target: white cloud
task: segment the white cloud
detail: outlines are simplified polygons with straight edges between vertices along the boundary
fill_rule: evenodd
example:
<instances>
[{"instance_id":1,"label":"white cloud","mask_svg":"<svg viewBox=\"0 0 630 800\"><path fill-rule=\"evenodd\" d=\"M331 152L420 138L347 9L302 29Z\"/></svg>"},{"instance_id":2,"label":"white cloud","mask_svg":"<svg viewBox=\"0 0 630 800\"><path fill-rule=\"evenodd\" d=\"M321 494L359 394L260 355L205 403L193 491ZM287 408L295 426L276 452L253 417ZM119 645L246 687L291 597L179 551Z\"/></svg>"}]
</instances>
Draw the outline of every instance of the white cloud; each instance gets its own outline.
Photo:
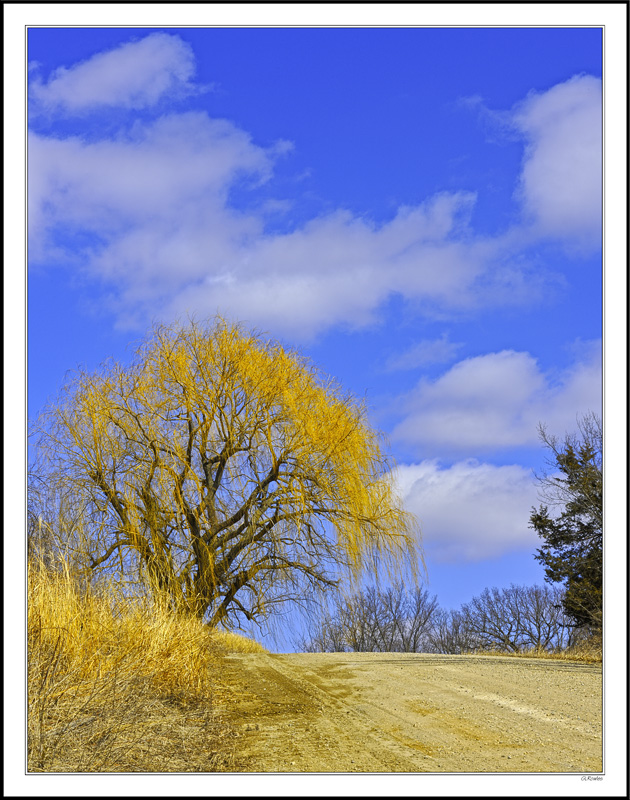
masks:
<instances>
[{"instance_id":1,"label":"white cloud","mask_svg":"<svg viewBox=\"0 0 630 800\"><path fill-rule=\"evenodd\" d=\"M458 454L475 455L500 448L526 446L537 443L537 424L542 421L553 431L562 434L575 428L576 415L601 408L601 357L599 343L591 343L571 368L558 375L544 374L530 353L507 350L466 359L456 364L436 380L421 380L415 389L401 401L404 417L394 430L391 437L429 456Z\"/></svg>"},{"instance_id":2,"label":"white cloud","mask_svg":"<svg viewBox=\"0 0 630 800\"><path fill-rule=\"evenodd\" d=\"M602 82L591 75L577 76L542 93L532 93L517 107L513 116L513 123L528 140L518 192L527 216L535 225L538 232L567 240L574 246L598 246L601 237L602 205Z\"/></svg>"},{"instance_id":3,"label":"white cloud","mask_svg":"<svg viewBox=\"0 0 630 800\"><path fill-rule=\"evenodd\" d=\"M437 461L427 460L417 464L401 465L396 470L396 482L406 507L416 515L420 524L425 552L431 561L451 563L473 562L489 558L496 558L513 551L528 550L533 554L539 542L535 534L528 526L531 508L538 505L536 482L531 471L519 465L497 466L472 460L461 461L442 469Z\"/></svg>"},{"instance_id":4,"label":"white cloud","mask_svg":"<svg viewBox=\"0 0 630 800\"><path fill-rule=\"evenodd\" d=\"M309 337L326 328L341 324L359 328L377 320L378 309L390 293L398 291L408 298L418 297L438 303L451 304L466 293L480 268L480 258L451 239L450 234L457 229L459 216L468 212L472 197L463 193L438 196L413 209L404 208L389 222L379 226L343 211L314 219L301 228L288 233L263 236L246 244L235 253L230 266L220 272L210 269L202 281L173 299L172 310L181 313L197 302L214 310L218 307L249 322L297 337Z\"/></svg>"},{"instance_id":5,"label":"white cloud","mask_svg":"<svg viewBox=\"0 0 630 800\"><path fill-rule=\"evenodd\" d=\"M450 342L447 334L443 334L440 338L431 340L421 340L403 352L392 356L386 362L386 369L390 371L407 370L413 370L423 366L445 363L452 360L457 352L462 347L461 343Z\"/></svg>"},{"instance_id":6,"label":"white cloud","mask_svg":"<svg viewBox=\"0 0 630 800\"><path fill-rule=\"evenodd\" d=\"M57 233L91 235L81 255L82 265L91 274L114 285L122 324L140 325L159 314L169 316L191 312L230 315L273 331L305 338L333 325L363 326L375 320L378 308L391 292L451 306L468 302L470 287L481 270L488 251L482 243L463 244L460 240L476 197L469 193L439 194L417 207L402 207L391 221L380 225L342 211L313 219L298 230L272 235L263 233L269 201L257 211L239 212L229 206L229 190L245 174L255 186L270 176L274 159L288 149L283 145L265 150L253 144L249 136L229 122L194 112L165 116L104 141L86 142L76 137L56 139L32 133L29 140L29 245L32 262L52 258Z\"/></svg>"},{"instance_id":7,"label":"white cloud","mask_svg":"<svg viewBox=\"0 0 630 800\"><path fill-rule=\"evenodd\" d=\"M61 67L54 72L46 83L36 79L31 82L30 96L36 110L59 111L69 114L76 114L102 107L118 107L137 109L153 106L166 95L187 94L194 90L190 80L195 72L194 55L191 46L177 36L161 33L154 33L142 39L124 44L112 50L100 53L70 68Z\"/></svg>"},{"instance_id":8,"label":"white cloud","mask_svg":"<svg viewBox=\"0 0 630 800\"><path fill-rule=\"evenodd\" d=\"M442 192L416 205L401 207L391 220L380 224L342 210L315 218L301 226L270 234L265 228L273 211L278 215L287 205L285 199L266 196L241 212L230 203L234 187L243 188L244 175L253 187L271 178L274 162L292 147L284 141L267 148L256 146L248 134L227 120L216 120L201 112L165 115L151 122L138 123L109 138L87 141L78 137L57 138L32 132L29 141L29 253L32 263L64 262L107 284L121 325L143 327L149 320L187 313L208 314L219 312L276 333L304 339L335 326L361 327L375 323L387 298L396 293L421 311L438 317L483 306L530 301L541 290L541 275L532 275L521 255L528 236L518 228L493 237L476 237L469 226L477 195L471 192ZM172 93L189 89L195 65L192 50L177 36L156 33L55 73L46 85L35 82L33 92L41 107L71 112L108 104L131 108L147 106ZM524 167L537 163L552 130L561 130L562 104L545 116L539 108L544 99L531 97L522 105L520 123L535 144ZM401 362L451 358L453 346L444 343L421 345Z\"/></svg>"},{"instance_id":9,"label":"white cloud","mask_svg":"<svg viewBox=\"0 0 630 800\"><path fill-rule=\"evenodd\" d=\"M87 143L76 137L57 139L32 133L29 137L29 242L34 258L46 255L49 236L58 227L95 234L107 246L92 263L91 268L103 277L115 277L115 272L137 272L136 280L159 281L161 273L168 272L175 283L187 279L187 260L195 263L195 274L212 264L213 246L208 250L209 240L217 241L220 250L232 236L252 233L253 218L243 222L226 210L226 197L230 187L240 175L251 175L258 181L266 179L271 171L271 158L268 152L252 143L249 136L226 120L213 120L199 111L165 116L150 124L138 125L115 139ZM192 229L198 234L188 241L186 259L177 241ZM162 255L155 261L158 247Z\"/></svg>"}]
</instances>

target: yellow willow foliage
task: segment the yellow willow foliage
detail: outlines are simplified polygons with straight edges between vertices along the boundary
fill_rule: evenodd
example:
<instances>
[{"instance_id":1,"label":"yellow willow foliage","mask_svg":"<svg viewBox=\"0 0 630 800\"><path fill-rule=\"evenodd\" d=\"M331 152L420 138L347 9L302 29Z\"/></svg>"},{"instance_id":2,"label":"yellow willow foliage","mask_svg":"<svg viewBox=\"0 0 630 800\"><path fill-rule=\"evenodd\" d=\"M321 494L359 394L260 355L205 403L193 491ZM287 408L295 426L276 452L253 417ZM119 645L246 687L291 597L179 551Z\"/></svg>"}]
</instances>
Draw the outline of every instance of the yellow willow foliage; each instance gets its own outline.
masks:
<instances>
[{"instance_id":1,"label":"yellow willow foliage","mask_svg":"<svg viewBox=\"0 0 630 800\"><path fill-rule=\"evenodd\" d=\"M287 586L299 572L314 585L326 584L326 568L337 562L356 576L364 568L412 566L417 562L415 521L402 507L390 479L391 466L382 452L379 436L367 423L365 409L323 376L300 355L218 319L210 323L156 328L139 348L132 368L110 363L94 375L82 374L66 389L65 399L52 410L46 432L49 452L54 452L65 480L92 499L96 532L91 556L94 567L132 552L161 590L168 589L175 603L205 611L223 598L222 618L239 593L251 593L248 609L255 617L278 583Z\"/></svg>"}]
</instances>

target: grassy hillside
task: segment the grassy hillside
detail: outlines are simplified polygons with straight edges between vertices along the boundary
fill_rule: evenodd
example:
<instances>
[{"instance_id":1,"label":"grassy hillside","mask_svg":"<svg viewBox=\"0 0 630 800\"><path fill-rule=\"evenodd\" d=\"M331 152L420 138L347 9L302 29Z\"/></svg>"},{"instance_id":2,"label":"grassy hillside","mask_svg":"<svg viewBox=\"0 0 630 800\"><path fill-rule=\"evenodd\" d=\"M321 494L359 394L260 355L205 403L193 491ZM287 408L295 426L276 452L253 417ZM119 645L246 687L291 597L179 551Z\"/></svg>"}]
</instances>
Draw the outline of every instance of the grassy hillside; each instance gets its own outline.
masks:
<instances>
[{"instance_id":1,"label":"grassy hillside","mask_svg":"<svg viewBox=\"0 0 630 800\"><path fill-rule=\"evenodd\" d=\"M177 618L147 599L127 599L118 587L103 584L96 589L82 589L66 564L60 563L52 570L31 564L28 577L28 770L36 772L185 772L230 771L232 754L232 733L213 711L213 692L223 653L231 651L254 652L265 650L254 641L229 633L211 633L198 620Z\"/></svg>"}]
</instances>

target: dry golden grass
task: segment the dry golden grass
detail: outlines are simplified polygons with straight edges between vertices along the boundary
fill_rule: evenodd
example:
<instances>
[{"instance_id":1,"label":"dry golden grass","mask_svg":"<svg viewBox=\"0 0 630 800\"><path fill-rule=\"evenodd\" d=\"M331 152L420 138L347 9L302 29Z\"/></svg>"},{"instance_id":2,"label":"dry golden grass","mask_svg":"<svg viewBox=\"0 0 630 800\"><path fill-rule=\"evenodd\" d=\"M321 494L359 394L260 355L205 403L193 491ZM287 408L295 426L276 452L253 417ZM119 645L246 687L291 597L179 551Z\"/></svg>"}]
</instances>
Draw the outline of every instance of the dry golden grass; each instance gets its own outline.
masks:
<instances>
[{"instance_id":1,"label":"dry golden grass","mask_svg":"<svg viewBox=\"0 0 630 800\"><path fill-rule=\"evenodd\" d=\"M603 653L601 643L593 642L585 642L578 645L562 650L554 651L549 651L535 648L518 652L494 651L476 651L474 655L480 655L522 658L541 658L553 660L574 661L589 663L601 663L603 659Z\"/></svg>"},{"instance_id":2,"label":"dry golden grass","mask_svg":"<svg viewBox=\"0 0 630 800\"><path fill-rule=\"evenodd\" d=\"M263 645L252 639L232 632L215 630L211 634L211 638L219 650L228 653L267 653L269 652Z\"/></svg>"},{"instance_id":3,"label":"dry golden grass","mask_svg":"<svg viewBox=\"0 0 630 800\"><path fill-rule=\"evenodd\" d=\"M99 590L81 590L65 564L60 564L55 571L31 566L28 582L28 704L28 770L34 772L189 772L230 771L232 760L232 733L212 711L214 680L220 667L221 655L226 649L255 648L256 643L230 634L211 634L198 620L173 616L145 600L125 600L114 586L101 586Z\"/></svg>"}]
</instances>

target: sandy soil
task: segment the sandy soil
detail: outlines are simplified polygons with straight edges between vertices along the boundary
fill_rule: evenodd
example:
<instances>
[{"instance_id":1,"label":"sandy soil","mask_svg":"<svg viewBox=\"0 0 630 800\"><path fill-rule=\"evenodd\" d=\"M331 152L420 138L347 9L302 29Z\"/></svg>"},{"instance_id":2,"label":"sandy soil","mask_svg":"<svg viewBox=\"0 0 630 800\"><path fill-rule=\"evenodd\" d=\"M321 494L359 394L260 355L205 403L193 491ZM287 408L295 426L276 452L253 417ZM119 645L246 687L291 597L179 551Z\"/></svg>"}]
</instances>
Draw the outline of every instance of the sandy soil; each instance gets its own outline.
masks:
<instances>
[{"instance_id":1,"label":"sandy soil","mask_svg":"<svg viewBox=\"0 0 630 800\"><path fill-rule=\"evenodd\" d=\"M232 655L226 658L219 699L221 715L236 728L236 772L316 772L541 773L602 772L602 673L599 665L537 659L411 654L338 654Z\"/></svg>"}]
</instances>

